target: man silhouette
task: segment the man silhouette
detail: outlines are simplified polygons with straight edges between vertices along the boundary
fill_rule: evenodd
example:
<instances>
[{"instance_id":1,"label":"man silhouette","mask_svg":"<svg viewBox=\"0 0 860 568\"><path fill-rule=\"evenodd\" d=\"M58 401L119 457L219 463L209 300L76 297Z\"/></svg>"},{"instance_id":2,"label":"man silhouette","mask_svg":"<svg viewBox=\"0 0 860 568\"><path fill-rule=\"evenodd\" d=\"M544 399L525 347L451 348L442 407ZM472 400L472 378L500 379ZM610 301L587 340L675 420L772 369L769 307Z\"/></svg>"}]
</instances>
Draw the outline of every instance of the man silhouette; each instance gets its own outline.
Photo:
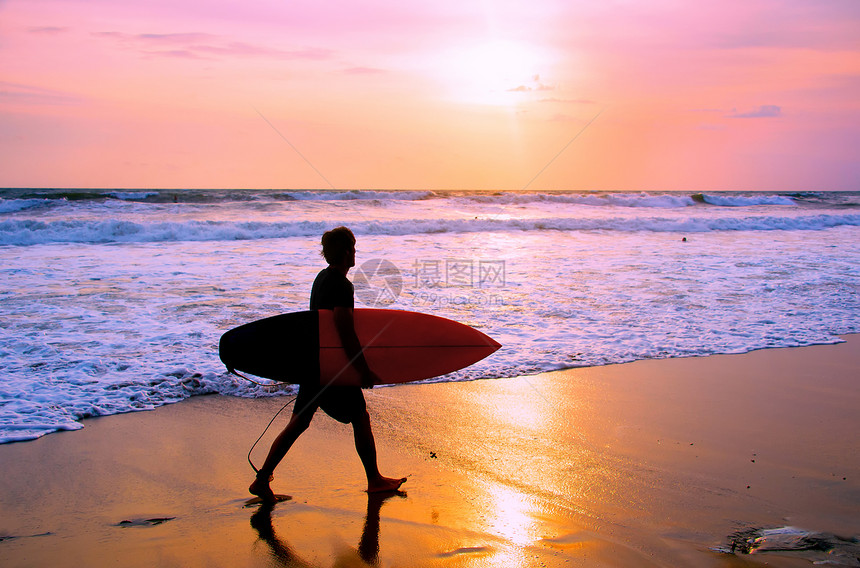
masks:
<instances>
[{"instance_id":1,"label":"man silhouette","mask_svg":"<svg viewBox=\"0 0 860 568\"><path fill-rule=\"evenodd\" d=\"M381 381L368 365L355 331L353 315L354 303L354 289L347 277L348 272L355 264L355 237L347 227L338 227L322 235L322 254L329 265L318 274L313 284L310 299L310 310L333 309L335 326L349 359L362 378L362 387L321 385L317 377L311 377L300 385L290 421L273 443L265 461L249 488L250 492L268 502L274 502L276 498L270 486L274 470L298 438L309 426L315 412L319 408L338 421L352 425L356 449L366 472L368 493L395 491L405 482L407 478L388 478L381 475L378 468L376 448L369 417L361 388L370 388Z\"/></svg>"}]
</instances>

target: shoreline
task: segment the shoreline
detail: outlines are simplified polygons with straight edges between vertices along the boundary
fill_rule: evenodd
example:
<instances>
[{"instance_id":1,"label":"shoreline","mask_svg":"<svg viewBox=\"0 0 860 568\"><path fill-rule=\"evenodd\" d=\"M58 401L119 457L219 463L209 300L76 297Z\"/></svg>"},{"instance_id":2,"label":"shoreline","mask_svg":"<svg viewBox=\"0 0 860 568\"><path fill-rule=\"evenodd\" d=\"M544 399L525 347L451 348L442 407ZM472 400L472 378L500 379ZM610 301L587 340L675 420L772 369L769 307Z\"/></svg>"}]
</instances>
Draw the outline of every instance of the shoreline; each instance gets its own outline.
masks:
<instances>
[{"instance_id":1,"label":"shoreline","mask_svg":"<svg viewBox=\"0 0 860 568\"><path fill-rule=\"evenodd\" d=\"M432 378L424 382L384 385L380 385L376 388L395 388L403 386L430 385L518 379L526 380L530 377L541 376L558 373L567 373L578 370L628 365L646 361L663 361L679 359L697 359L715 357L744 355L761 351L788 349L793 349L839 345L848 341L844 338L853 337L860 337L860 333L856 333L838 335L839 340L822 343L813 343L808 345L790 346L756 347L741 353L720 353L683 355L661 358L646 358L623 362L562 368L522 375L506 377L478 378L468 378L446 381L440 381L434 382ZM198 397L219 396L232 397L237 395L223 395L219 393L206 393L204 394L193 394L183 399L165 403L150 409L142 409L125 410L110 414L75 419L74 423L80 426L73 428L62 428L45 433L33 438L16 439L0 442L0 448L7 445L31 442L49 436L63 432L73 432L83 429L88 421L141 412L149 412ZM295 396L296 393L274 395L273 398L277 398ZM255 398L249 397L237 396L237 398Z\"/></svg>"},{"instance_id":2,"label":"shoreline","mask_svg":"<svg viewBox=\"0 0 860 568\"><path fill-rule=\"evenodd\" d=\"M798 553L739 556L714 552L733 531L749 527L799 526L810 531L860 535L860 453L856 439L860 394L855 377L860 366L860 334L838 344L756 350L745 354L653 360L564 370L517 378L396 386L367 392L383 475L410 475L402 496L368 501L349 428L319 414L276 472L273 488L294 498L270 508L244 508L252 472L244 456L269 419L286 401L282 398L241 399L216 395L196 397L147 411L84 420L85 428L0 446L0 554L6 566L113 564L121 560L127 566L329 566L339 561L350 565L425 566L810 566L810 556ZM258 463L285 419L280 417L254 451Z\"/></svg>"}]
</instances>

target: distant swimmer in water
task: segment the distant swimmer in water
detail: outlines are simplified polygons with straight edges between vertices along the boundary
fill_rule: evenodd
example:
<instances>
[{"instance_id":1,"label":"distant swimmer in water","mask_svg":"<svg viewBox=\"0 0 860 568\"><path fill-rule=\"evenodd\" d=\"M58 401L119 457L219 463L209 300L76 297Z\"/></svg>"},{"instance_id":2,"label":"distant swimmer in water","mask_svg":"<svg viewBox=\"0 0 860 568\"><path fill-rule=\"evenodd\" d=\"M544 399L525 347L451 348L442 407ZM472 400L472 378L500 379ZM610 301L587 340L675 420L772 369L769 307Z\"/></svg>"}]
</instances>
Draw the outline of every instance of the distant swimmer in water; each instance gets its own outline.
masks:
<instances>
[{"instance_id":1,"label":"distant swimmer in water","mask_svg":"<svg viewBox=\"0 0 860 568\"><path fill-rule=\"evenodd\" d=\"M301 383L289 423L274 441L266 459L249 488L249 492L269 503L277 500L270 486L274 470L300 435L308 428L317 409L321 408L326 414L345 424L352 424L356 449L366 472L368 494L395 491L405 482L407 478L389 478L381 475L377 465L377 452L370 421L361 387L355 386L320 386L319 381ZM355 265L355 237L347 227L339 227L325 233L322 238L322 253L329 265L319 273L313 284L310 299L310 310L328 309L333 310L336 327L351 363L361 376L363 388L370 388L380 380L367 363L354 328L354 287L347 277L348 270Z\"/></svg>"}]
</instances>

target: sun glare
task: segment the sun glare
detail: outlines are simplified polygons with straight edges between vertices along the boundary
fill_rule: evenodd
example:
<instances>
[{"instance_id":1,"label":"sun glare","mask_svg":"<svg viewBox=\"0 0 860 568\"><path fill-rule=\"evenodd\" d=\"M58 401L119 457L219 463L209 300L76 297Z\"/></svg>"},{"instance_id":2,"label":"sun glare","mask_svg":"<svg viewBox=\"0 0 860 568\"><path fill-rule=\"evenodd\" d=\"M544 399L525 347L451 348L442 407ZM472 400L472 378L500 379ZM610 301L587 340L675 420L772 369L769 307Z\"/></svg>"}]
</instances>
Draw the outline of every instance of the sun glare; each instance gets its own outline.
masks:
<instances>
[{"instance_id":1,"label":"sun glare","mask_svg":"<svg viewBox=\"0 0 860 568\"><path fill-rule=\"evenodd\" d=\"M536 48L526 43L503 40L497 40L459 48L446 53L441 62L444 67L442 72L450 94L455 100L477 104L496 105L514 105L527 99L529 93L547 88L541 82L541 72L547 65L545 56Z\"/></svg>"}]
</instances>

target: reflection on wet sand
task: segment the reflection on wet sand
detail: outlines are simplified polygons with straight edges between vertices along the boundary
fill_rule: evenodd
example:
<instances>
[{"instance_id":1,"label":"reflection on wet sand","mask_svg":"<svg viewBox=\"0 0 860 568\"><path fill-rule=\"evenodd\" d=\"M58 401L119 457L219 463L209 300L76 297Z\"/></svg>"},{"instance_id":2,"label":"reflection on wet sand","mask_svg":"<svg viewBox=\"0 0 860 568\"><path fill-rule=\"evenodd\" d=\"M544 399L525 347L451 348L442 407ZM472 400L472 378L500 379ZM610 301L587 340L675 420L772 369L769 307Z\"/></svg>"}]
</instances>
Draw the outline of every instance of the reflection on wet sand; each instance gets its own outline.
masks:
<instances>
[{"instance_id":1,"label":"reflection on wet sand","mask_svg":"<svg viewBox=\"0 0 860 568\"><path fill-rule=\"evenodd\" d=\"M399 423L388 432L397 443L409 447L417 438L424 444L415 450L430 456L442 475L463 475L459 489L451 494L422 495L445 503L460 502L462 507L443 516L448 528L461 532L450 548L443 549L440 558L458 558L463 565L479 565L483 568L518 568L560 561L572 561L600 553L640 566L651 566L647 551L601 537L599 527L614 529L619 524L596 505L635 502L638 493L619 490L619 484L630 481L625 460L607 448L594 428L595 403L601 399L592 383L581 381L552 381L543 375L499 381L447 385L444 401L421 395L435 385L411 387L383 400L387 407L422 418L411 424ZM435 434L430 438L417 429L431 423ZM431 489L414 480L423 492Z\"/></svg>"},{"instance_id":2,"label":"reflection on wet sand","mask_svg":"<svg viewBox=\"0 0 860 568\"><path fill-rule=\"evenodd\" d=\"M257 531L259 538L269 546L272 558L280 565L288 568L311 567L317 567L300 557L290 546L287 541L277 535L272 520L272 513L276 504L272 503L265 503L250 517L250 524ZM357 547L358 557L365 565L378 566L379 560L380 511L383 504L389 498L394 496L405 497L407 493L400 491L381 494L368 493L367 506L364 525L361 537ZM353 557L354 550L350 550L334 561L334 566L349 566L351 561L358 560Z\"/></svg>"},{"instance_id":3,"label":"reflection on wet sand","mask_svg":"<svg viewBox=\"0 0 860 568\"><path fill-rule=\"evenodd\" d=\"M0 445L0 538L0 550L3 568L105 566L122 563L125 568L231 566L287 566L292 568L373 565L409 568L667 568L734 568L766 565L809 567L809 560L835 562L836 550L854 553L847 561L857 563L859 452L852 451L860 397L856 377L860 362L857 336L850 336L844 344L701 358L648 361L509 379L374 389L367 394L368 408L379 426L378 445L390 468L410 474L408 499L387 499L384 518L358 489L364 480L355 467L353 442L339 423L320 417L281 474L299 500L257 512L249 531L242 459L259 428L283 403L276 398L198 397L151 411L88 420L83 430L48 436L29 443ZM116 527L117 521L169 518L175 520L133 528ZM751 526L755 531L733 536L729 548L718 550L734 532ZM814 544L818 550L783 550Z\"/></svg>"}]
</instances>

